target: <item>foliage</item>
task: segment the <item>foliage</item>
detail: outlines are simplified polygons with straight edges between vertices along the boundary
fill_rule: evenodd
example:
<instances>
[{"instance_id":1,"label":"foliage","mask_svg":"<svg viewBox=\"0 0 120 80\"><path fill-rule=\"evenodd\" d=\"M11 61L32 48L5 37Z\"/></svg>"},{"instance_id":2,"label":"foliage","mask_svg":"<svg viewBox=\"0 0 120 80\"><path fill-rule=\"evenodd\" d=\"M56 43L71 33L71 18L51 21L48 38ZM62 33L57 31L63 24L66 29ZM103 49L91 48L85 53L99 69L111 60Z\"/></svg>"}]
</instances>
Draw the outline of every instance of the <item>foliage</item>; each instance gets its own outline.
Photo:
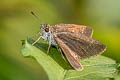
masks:
<instances>
[{"instance_id":1,"label":"foliage","mask_svg":"<svg viewBox=\"0 0 120 80\"><path fill-rule=\"evenodd\" d=\"M35 59L43 68L47 74L49 78L49 80L80 80L78 79L83 80L107 80L113 78L114 78L114 75L115 77L118 71L117 69L118 65L115 61L109 58L103 56L99 56L93 57L89 59L81 60L82 65L83 63L84 70L82 71L77 71L72 69L70 65L69 65L67 61L64 61L59 53L56 49L52 47L49 54L46 54L46 50L48 45L47 44L46 42L42 41L39 43L35 44L35 46L33 46L30 44L34 41L31 39L27 39L29 40L23 40L22 43L23 43L22 52L23 56L27 57L31 57Z\"/></svg>"}]
</instances>

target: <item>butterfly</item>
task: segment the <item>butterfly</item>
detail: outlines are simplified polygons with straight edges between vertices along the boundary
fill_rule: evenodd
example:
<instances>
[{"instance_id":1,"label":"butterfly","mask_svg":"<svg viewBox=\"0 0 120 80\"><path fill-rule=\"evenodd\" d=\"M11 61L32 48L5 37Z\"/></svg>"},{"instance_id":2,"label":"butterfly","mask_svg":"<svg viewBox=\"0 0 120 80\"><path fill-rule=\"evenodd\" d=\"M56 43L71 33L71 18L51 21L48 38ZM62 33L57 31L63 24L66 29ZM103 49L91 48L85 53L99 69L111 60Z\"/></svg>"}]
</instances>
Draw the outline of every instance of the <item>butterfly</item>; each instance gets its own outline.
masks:
<instances>
[{"instance_id":1,"label":"butterfly","mask_svg":"<svg viewBox=\"0 0 120 80\"><path fill-rule=\"evenodd\" d=\"M67 59L70 64L75 70L79 71L83 70L83 66L81 65L80 60L83 59L89 58L89 57L98 55L102 53L106 50L106 46L97 40L96 40L92 38L93 30L92 28L87 26L74 24L59 24L53 25L45 24L41 24L41 25L40 29L42 34L41 35L32 45L33 45L37 42L42 38L42 39L50 41L49 42L49 46L47 52L48 54L51 46L51 44L59 47L59 49L57 49L61 52L62 50L65 55Z\"/></svg>"}]
</instances>

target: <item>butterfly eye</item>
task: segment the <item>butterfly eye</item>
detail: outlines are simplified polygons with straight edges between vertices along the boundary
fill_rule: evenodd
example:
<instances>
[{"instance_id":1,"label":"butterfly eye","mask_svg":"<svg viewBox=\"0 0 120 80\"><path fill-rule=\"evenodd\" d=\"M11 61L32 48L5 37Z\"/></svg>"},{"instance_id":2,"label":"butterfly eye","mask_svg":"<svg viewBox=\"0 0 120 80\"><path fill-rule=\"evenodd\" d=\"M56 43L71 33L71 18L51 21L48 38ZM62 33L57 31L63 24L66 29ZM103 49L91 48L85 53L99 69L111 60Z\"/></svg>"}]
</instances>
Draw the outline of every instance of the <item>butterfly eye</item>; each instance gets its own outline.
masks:
<instances>
[{"instance_id":1,"label":"butterfly eye","mask_svg":"<svg viewBox=\"0 0 120 80\"><path fill-rule=\"evenodd\" d=\"M45 32L49 32L49 29L48 26L45 30Z\"/></svg>"}]
</instances>

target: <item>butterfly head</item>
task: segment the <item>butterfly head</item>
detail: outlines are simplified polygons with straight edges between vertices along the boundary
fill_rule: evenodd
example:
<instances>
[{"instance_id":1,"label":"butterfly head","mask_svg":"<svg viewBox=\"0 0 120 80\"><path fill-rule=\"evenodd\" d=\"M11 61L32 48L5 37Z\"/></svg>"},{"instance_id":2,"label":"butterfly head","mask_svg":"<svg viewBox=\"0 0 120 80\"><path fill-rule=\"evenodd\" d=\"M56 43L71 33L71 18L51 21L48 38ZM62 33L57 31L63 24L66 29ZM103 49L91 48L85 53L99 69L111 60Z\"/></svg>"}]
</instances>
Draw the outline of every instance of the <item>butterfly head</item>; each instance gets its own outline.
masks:
<instances>
[{"instance_id":1,"label":"butterfly head","mask_svg":"<svg viewBox=\"0 0 120 80\"><path fill-rule=\"evenodd\" d=\"M49 32L49 29L50 25L48 24L41 24L40 27L41 31L44 32Z\"/></svg>"}]
</instances>

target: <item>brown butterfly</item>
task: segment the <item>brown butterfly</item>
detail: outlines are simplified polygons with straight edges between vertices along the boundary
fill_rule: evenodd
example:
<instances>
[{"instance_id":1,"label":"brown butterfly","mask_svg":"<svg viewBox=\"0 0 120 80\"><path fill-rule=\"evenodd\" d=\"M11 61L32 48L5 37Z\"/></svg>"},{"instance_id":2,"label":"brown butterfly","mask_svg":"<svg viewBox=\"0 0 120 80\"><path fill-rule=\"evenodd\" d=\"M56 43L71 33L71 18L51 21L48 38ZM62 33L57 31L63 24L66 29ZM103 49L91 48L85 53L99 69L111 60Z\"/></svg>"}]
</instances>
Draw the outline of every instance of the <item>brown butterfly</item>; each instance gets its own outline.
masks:
<instances>
[{"instance_id":1,"label":"brown butterfly","mask_svg":"<svg viewBox=\"0 0 120 80\"><path fill-rule=\"evenodd\" d=\"M83 70L83 69L82 65L81 65L79 60L82 59L89 58L89 57L97 55L105 51L106 47L100 42L94 39L92 39L92 35L93 31L91 27L83 26L84 25L68 24L57 24L53 26L52 26L48 24L41 24L40 30L42 31L42 35L31 45L33 45L39 40L41 39L39 38L44 38L42 39L47 40L49 41L49 45L47 53L49 53L49 51L51 44L59 47L58 51L59 50L61 53L61 49L63 51L68 61L74 69L79 71Z\"/></svg>"}]
</instances>

